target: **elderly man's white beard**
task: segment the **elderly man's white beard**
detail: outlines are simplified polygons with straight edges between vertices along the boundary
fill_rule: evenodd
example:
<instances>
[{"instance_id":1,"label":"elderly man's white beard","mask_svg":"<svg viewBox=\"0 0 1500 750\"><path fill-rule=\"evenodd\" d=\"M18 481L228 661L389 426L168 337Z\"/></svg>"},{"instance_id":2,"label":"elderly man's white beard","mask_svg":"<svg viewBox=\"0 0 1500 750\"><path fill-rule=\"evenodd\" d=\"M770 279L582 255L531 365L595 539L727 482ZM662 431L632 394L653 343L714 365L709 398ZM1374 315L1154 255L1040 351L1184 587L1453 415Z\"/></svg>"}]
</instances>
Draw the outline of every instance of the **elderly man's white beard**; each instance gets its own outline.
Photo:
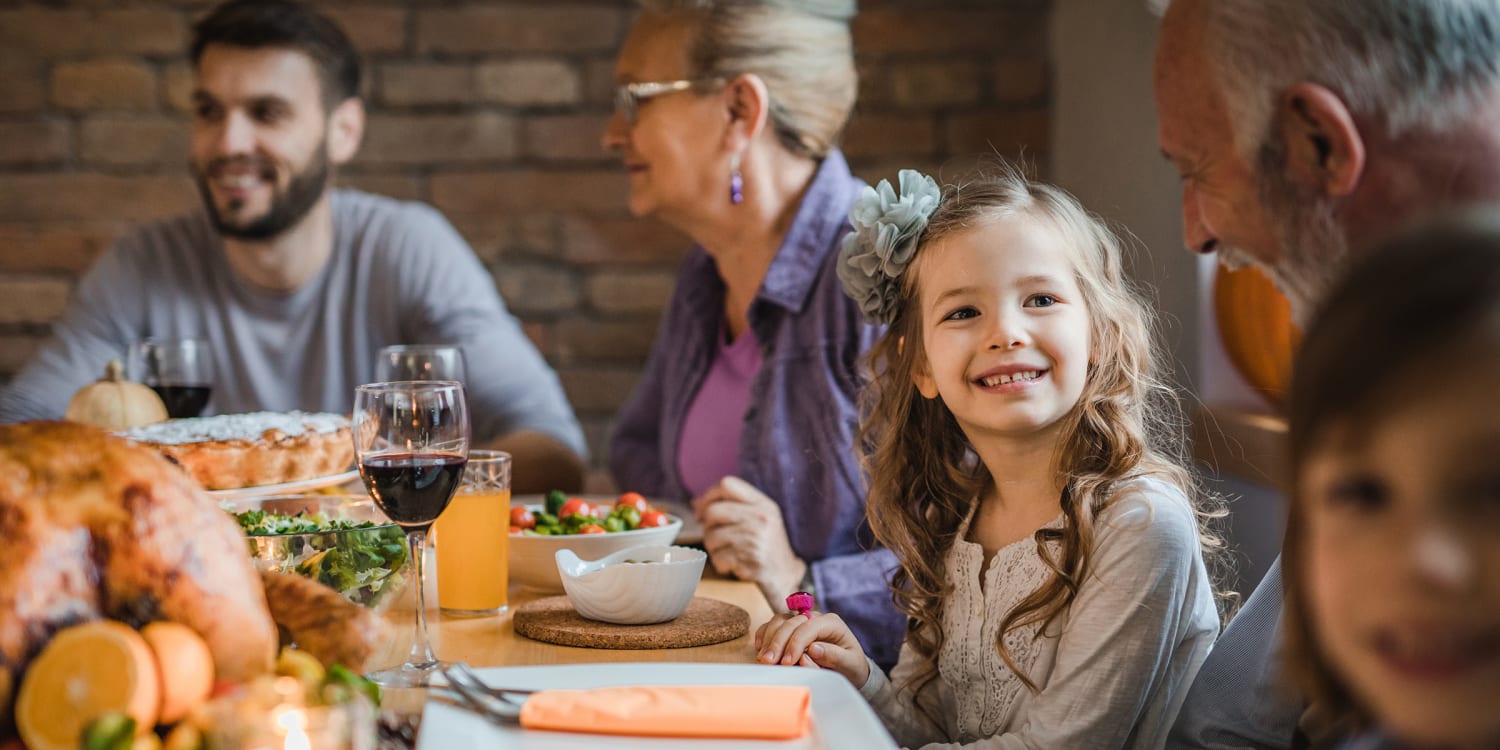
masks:
<instances>
[{"instance_id":1,"label":"elderly man's white beard","mask_svg":"<svg viewBox=\"0 0 1500 750\"><path fill-rule=\"evenodd\" d=\"M1262 269L1290 303L1293 318L1302 327L1308 323L1326 294L1342 272L1347 254L1347 245L1342 231L1329 215L1278 220L1274 228L1283 249L1283 256L1274 266L1264 263L1239 248L1221 245L1215 250L1219 263L1232 271L1253 266Z\"/></svg>"},{"instance_id":2,"label":"elderly man's white beard","mask_svg":"<svg viewBox=\"0 0 1500 750\"><path fill-rule=\"evenodd\" d=\"M1344 271L1348 258L1348 241L1334 214L1332 204L1322 196L1308 193L1285 177L1283 160L1275 147L1262 148L1259 161L1259 189L1261 201L1274 224L1273 229L1283 252L1275 264L1267 264L1238 248L1220 247L1217 252L1221 263L1233 268L1255 265L1263 269L1289 302L1293 319L1305 327L1320 306L1324 297Z\"/></svg>"}]
</instances>

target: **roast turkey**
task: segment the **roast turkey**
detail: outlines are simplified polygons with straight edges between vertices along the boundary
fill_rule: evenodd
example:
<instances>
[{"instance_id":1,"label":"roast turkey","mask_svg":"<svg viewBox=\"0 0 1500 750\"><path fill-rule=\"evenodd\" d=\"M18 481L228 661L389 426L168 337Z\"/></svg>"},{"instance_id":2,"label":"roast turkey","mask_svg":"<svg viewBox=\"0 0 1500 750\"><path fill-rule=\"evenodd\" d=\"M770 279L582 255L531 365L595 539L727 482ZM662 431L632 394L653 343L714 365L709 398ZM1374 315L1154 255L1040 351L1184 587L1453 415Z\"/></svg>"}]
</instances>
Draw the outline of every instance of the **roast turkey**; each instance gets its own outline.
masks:
<instances>
[{"instance_id":1,"label":"roast turkey","mask_svg":"<svg viewBox=\"0 0 1500 750\"><path fill-rule=\"evenodd\" d=\"M65 422L35 422L0 426L0 728L9 712L10 694L29 662L56 631L81 621L110 617L136 626L159 619L183 623L198 632L210 646L219 680L240 681L271 671L279 639L260 574L254 569L240 526L176 466L155 451L91 427ZM323 623L348 617L362 624L359 632L374 634L374 615L328 590L328 596L309 596L302 586L275 587L300 594L277 606L310 639L309 617ZM318 607L319 613L299 613L299 607Z\"/></svg>"}]
</instances>

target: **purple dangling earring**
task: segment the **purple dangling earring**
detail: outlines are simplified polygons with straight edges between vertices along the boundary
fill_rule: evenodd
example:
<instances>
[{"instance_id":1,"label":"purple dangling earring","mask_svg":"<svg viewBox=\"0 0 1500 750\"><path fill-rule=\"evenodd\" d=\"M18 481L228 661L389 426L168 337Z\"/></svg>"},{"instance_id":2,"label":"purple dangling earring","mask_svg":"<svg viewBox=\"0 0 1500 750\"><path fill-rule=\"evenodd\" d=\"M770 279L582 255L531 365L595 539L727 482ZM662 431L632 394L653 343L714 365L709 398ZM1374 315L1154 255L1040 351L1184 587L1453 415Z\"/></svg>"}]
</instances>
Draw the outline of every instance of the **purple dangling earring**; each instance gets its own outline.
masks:
<instances>
[{"instance_id":1,"label":"purple dangling earring","mask_svg":"<svg viewBox=\"0 0 1500 750\"><path fill-rule=\"evenodd\" d=\"M739 168L740 158L737 154L732 160L732 170L730 180L730 200L732 204L739 204L743 202L743 179Z\"/></svg>"}]
</instances>

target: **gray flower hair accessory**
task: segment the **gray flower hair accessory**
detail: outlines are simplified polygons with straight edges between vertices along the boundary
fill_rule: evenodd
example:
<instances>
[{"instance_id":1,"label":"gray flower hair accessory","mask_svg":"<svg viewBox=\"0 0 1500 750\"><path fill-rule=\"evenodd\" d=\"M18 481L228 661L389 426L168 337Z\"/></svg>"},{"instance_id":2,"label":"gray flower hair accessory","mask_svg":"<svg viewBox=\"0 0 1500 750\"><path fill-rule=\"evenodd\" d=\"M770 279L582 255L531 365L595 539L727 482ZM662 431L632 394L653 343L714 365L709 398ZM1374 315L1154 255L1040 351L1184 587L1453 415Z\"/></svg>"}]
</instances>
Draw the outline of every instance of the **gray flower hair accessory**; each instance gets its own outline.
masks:
<instances>
[{"instance_id":1,"label":"gray flower hair accessory","mask_svg":"<svg viewBox=\"0 0 1500 750\"><path fill-rule=\"evenodd\" d=\"M843 238L837 271L846 294L858 302L866 318L873 322L890 324L896 315L899 292L899 278L914 257L918 238L926 227L928 219L938 205L942 192L934 179L915 170L906 169L898 173L899 193L884 179L876 188L866 187L851 209L849 217L854 230Z\"/></svg>"}]
</instances>

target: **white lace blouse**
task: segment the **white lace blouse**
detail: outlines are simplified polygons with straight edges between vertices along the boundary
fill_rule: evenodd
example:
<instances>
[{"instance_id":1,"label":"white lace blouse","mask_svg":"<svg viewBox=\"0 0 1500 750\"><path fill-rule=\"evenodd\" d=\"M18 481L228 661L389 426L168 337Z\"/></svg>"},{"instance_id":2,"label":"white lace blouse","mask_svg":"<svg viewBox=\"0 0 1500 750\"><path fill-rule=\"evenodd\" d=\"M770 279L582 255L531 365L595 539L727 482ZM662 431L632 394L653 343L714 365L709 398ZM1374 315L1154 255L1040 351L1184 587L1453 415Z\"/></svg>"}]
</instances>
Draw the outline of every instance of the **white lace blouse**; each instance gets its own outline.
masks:
<instances>
[{"instance_id":1,"label":"white lace blouse","mask_svg":"<svg viewBox=\"0 0 1500 750\"><path fill-rule=\"evenodd\" d=\"M1005 664L994 644L1002 616L1046 581L1047 570L1029 537L998 550L985 570L982 547L965 539L969 520L965 521L945 562L954 590L943 611L944 643L938 656L938 675L922 688L922 704L935 707L942 726L932 726L915 707L908 683L926 664L907 643L889 679L875 665L861 691L902 746L932 748L1152 748L1161 748L1187 690L1218 632L1218 619L1209 579L1201 555L1195 518L1184 493L1163 481L1139 478L1120 487L1115 501L1099 516L1092 568L1068 610L1039 637L1037 624L1012 630L1005 639L1012 658L1040 689L1033 694Z\"/></svg>"}]
</instances>

